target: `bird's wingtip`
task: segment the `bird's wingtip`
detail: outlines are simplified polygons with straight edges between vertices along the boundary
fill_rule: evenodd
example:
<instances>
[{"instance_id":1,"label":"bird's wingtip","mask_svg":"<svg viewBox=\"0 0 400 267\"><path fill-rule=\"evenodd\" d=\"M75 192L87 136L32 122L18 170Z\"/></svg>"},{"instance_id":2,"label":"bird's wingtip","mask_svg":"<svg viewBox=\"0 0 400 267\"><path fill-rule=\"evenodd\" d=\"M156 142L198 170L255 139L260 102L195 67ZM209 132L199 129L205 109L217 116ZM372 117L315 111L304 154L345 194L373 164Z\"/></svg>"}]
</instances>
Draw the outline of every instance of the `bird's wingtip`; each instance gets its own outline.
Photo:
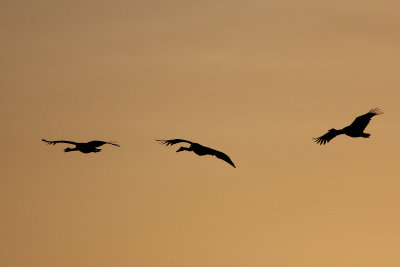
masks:
<instances>
[{"instance_id":1,"label":"bird's wingtip","mask_svg":"<svg viewBox=\"0 0 400 267\"><path fill-rule=\"evenodd\" d=\"M384 114L384 112L378 107L374 108L373 108L368 112L370 113L374 113L372 114L379 115Z\"/></svg>"},{"instance_id":2,"label":"bird's wingtip","mask_svg":"<svg viewBox=\"0 0 400 267\"><path fill-rule=\"evenodd\" d=\"M107 143L112 145L120 147L120 145L116 143L118 142L114 141L108 141Z\"/></svg>"},{"instance_id":3,"label":"bird's wingtip","mask_svg":"<svg viewBox=\"0 0 400 267\"><path fill-rule=\"evenodd\" d=\"M41 141L42 141L48 144L48 145L52 143L51 142L47 140L42 138Z\"/></svg>"}]
</instances>

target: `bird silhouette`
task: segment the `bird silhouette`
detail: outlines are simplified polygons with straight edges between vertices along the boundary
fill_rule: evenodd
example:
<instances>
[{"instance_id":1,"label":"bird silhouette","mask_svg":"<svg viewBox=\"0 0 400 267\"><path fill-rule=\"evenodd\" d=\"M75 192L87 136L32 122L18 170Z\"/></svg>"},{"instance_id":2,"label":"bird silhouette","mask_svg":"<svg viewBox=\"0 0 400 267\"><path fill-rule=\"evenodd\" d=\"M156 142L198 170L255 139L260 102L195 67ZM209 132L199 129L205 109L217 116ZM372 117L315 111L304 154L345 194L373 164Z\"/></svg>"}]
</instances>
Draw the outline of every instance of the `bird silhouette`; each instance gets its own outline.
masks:
<instances>
[{"instance_id":1,"label":"bird silhouette","mask_svg":"<svg viewBox=\"0 0 400 267\"><path fill-rule=\"evenodd\" d=\"M181 139L173 139L169 140L155 140L167 146L172 145L183 142L188 143L191 145L188 147L181 147L175 152L187 151L191 151L200 156L209 155L215 156L220 159L226 162L236 168L235 164L232 161L227 155L222 152L215 150L211 148L200 145L200 144L185 140Z\"/></svg>"},{"instance_id":2,"label":"bird silhouette","mask_svg":"<svg viewBox=\"0 0 400 267\"><path fill-rule=\"evenodd\" d=\"M313 138L316 143L322 145L327 143L335 137L339 135L344 134L351 137L359 137L370 138L370 133L364 133L365 128L369 123L372 117L379 115L384 113L378 108L374 108L367 113L356 118L350 125L339 130L333 128L328 131L328 133L317 138Z\"/></svg>"},{"instance_id":3,"label":"bird silhouette","mask_svg":"<svg viewBox=\"0 0 400 267\"><path fill-rule=\"evenodd\" d=\"M68 147L64 149L64 152L79 151L86 154L89 153L96 153L101 151L101 149L96 148L99 147L105 144L111 144L109 145L120 146L118 144L111 142L102 141L98 141L96 140L85 143L79 143L70 141L60 140L54 141L50 141L43 139L41 140L49 145L54 145L60 143L65 143L75 145L75 147L73 148Z\"/></svg>"}]
</instances>

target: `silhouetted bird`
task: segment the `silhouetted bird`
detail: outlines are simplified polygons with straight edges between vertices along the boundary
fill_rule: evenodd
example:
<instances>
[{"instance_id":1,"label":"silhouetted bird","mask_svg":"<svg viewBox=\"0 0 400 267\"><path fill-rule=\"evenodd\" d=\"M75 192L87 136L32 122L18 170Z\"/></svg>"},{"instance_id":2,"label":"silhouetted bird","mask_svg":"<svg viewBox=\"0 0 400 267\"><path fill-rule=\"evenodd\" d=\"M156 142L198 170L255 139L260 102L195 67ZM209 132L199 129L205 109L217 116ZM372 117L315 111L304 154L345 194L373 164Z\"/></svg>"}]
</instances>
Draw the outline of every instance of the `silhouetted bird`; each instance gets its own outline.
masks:
<instances>
[{"instance_id":1,"label":"silhouetted bird","mask_svg":"<svg viewBox=\"0 0 400 267\"><path fill-rule=\"evenodd\" d=\"M75 147L73 148L68 148L64 149L64 152L77 151L79 151L86 154L87 153L96 153L101 151L101 149L96 148L99 147L105 144L109 144L112 145L120 147L119 146L119 145L112 142L98 141L96 140L85 143L78 143L70 141L61 140L55 141L48 141L44 139L41 140L45 142L49 145L54 145L58 143L65 143L75 145Z\"/></svg>"},{"instance_id":2,"label":"silhouetted bird","mask_svg":"<svg viewBox=\"0 0 400 267\"><path fill-rule=\"evenodd\" d=\"M338 135L343 134L344 134L351 137L360 137L369 138L370 134L369 133L365 133L363 132L373 116L383 114L383 112L378 108L376 108L371 110L367 113L356 118L352 123L352 124L342 129L338 130L337 130L333 128L329 130L326 134L322 136L317 138L312 138L316 141L315 142L321 145L327 143L331 140Z\"/></svg>"},{"instance_id":3,"label":"silhouetted bird","mask_svg":"<svg viewBox=\"0 0 400 267\"><path fill-rule=\"evenodd\" d=\"M193 143L193 142L181 139L173 139L169 140L155 140L160 142L161 144L165 144L166 146L171 145L177 144L178 143L185 142L190 144L190 147L181 147L175 152L186 151L192 151L196 154L200 156L209 155L216 156L216 157L225 161L231 165L235 168L236 168L234 164L229 157L225 154L221 152L201 145L197 143Z\"/></svg>"}]
</instances>

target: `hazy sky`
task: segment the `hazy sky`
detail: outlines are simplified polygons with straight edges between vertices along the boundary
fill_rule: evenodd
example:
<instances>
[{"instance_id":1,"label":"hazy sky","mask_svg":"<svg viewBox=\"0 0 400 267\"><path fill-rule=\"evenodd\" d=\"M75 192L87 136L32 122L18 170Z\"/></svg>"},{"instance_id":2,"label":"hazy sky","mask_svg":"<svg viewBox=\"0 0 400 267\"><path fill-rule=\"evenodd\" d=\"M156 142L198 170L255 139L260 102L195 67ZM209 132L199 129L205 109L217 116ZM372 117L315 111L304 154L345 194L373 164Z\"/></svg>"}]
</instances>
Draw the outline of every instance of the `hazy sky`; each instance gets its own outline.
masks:
<instances>
[{"instance_id":1,"label":"hazy sky","mask_svg":"<svg viewBox=\"0 0 400 267\"><path fill-rule=\"evenodd\" d=\"M0 191L0 265L10 267L83 267L116 266L165 267L320 266L333 267L400 266L400 173L399 169L400 93L400 22L398 1L318 1L314 0L138 1L20 1L0 2L1 62L0 114L2 125L0 136L2 141ZM372 134L370 139L354 139L341 135L325 146L316 145L311 139L323 134L330 128L342 128L375 106L383 109L384 115L374 117L365 132ZM236 164L236 169L213 157L199 157L189 152L175 153L177 147L163 147L153 140L169 138L185 138L226 152ZM64 153L66 145L46 146L42 139L83 141L96 140L117 141L122 147L104 146L101 153L86 155L78 152Z\"/></svg>"}]
</instances>

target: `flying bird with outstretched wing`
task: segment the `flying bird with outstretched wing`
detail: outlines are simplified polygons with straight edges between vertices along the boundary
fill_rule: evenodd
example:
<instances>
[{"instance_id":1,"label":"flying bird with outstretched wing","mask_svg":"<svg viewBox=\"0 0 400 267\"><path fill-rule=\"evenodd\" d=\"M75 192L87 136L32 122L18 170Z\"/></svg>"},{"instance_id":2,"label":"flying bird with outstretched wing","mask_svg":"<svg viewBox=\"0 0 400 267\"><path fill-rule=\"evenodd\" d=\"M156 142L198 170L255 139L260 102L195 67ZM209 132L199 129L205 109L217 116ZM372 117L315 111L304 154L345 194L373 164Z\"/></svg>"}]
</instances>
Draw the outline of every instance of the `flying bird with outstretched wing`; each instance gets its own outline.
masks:
<instances>
[{"instance_id":1,"label":"flying bird with outstretched wing","mask_svg":"<svg viewBox=\"0 0 400 267\"><path fill-rule=\"evenodd\" d=\"M72 148L68 147L64 149L64 152L79 151L86 154L89 153L96 153L101 151L101 149L97 148L103 145L108 144L119 147L119 145L113 142L100 141L96 140L85 143L80 143L71 141L61 140L54 141L50 141L43 139L41 140L49 145L54 145L60 143L64 143L74 145L76 146Z\"/></svg>"},{"instance_id":2,"label":"flying bird with outstretched wing","mask_svg":"<svg viewBox=\"0 0 400 267\"><path fill-rule=\"evenodd\" d=\"M220 159L226 162L236 168L235 164L232 161L227 155L222 152L215 150L211 148L200 145L200 144L189 141L182 139L173 139L169 140L155 140L167 146L172 145L170 146L180 143L187 143L191 145L188 147L181 147L175 152L187 151L191 151L200 156L209 155L215 156Z\"/></svg>"},{"instance_id":3,"label":"flying bird with outstretched wing","mask_svg":"<svg viewBox=\"0 0 400 267\"><path fill-rule=\"evenodd\" d=\"M364 133L364 131L373 116L383 114L383 112L378 108L374 108L367 113L356 118L350 125L339 130L332 128L325 134L317 138L313 138L316 143L321 145L327 143L337 136L343 134L352 137L359 137L370 138L370 133Z\"/></svg>"}]
</instances>

